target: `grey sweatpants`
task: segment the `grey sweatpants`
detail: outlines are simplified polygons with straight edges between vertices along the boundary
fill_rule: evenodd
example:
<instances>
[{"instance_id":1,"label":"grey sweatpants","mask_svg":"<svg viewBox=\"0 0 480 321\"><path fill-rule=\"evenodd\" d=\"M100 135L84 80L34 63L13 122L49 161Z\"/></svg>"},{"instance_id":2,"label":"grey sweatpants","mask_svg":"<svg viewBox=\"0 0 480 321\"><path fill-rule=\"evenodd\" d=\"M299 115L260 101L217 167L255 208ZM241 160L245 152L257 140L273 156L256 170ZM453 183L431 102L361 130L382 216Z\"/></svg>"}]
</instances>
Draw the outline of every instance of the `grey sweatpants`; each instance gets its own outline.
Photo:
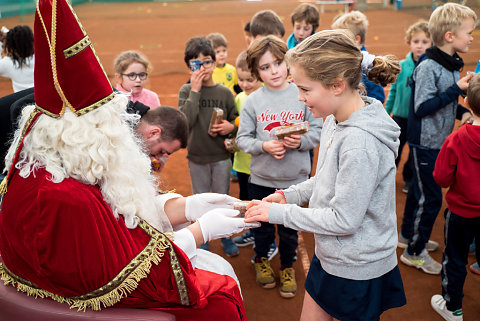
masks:
<instances>
[{"instance_id":1,"label":"grey sweatpants","mask_svg":"<svg viewBox=\"0 0 480 321\"><path fill-rule=\"evenodd\" d=\"M230 172L232 164L230 159L220 161L211 163L203 164L196 163L190 160L189 159L188 164L191 180L192 190L193 194L211 192L223 194L229 194L230 180Z\"/></svg>"}]
</instances>

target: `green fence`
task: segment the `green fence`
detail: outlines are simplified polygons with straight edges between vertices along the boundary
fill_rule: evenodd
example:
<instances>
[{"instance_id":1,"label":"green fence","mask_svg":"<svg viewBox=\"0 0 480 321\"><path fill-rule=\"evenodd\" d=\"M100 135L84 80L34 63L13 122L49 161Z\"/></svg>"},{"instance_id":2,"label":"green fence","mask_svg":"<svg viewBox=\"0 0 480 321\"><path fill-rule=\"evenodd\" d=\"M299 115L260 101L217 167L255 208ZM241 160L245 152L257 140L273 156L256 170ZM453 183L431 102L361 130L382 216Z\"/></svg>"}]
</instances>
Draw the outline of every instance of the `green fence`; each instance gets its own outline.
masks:
<instances>
[{"instance_id":1,"label":"green fence","mask_svg":"<svg viewBox=\"0 0 480 321\"><path fill-rule=\"evenodd\" d=\"M14 16L25 16L23 15L34 13L35 11L37 0L0 0L0 18L4 18ZM82 4L88 2L150 2L166 2L181 1L179 0L69 0L72 5Z\"/></svg>"},{"instance_id":2,"label":"green fence","mask_svg":"<svg viewBox=\"0 0 480 321\"><path fill-rule=\"evenodd\" d=\"M0 17L3 18L14 16L25 16L23 15L34 13L35 11L37 0L0 0ZM87 2L91 2L93 0L69 0L74 5Z\"/></svg>"}]
</instances>

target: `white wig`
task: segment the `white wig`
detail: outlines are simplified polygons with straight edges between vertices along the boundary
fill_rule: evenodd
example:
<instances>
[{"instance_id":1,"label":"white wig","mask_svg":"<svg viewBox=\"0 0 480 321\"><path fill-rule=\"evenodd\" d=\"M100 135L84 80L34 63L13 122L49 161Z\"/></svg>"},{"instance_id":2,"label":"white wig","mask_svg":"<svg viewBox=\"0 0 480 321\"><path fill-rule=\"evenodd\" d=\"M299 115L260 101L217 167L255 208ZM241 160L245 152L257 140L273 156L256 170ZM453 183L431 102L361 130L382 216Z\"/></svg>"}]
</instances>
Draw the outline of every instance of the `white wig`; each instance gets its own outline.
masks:
<instances>
[{"instance_id":1,"label":"white wig","mask_svg":"<svg viewBox=\"0 0 480 321\"><path fill-rule=\"evenodd\" d=\"M24 139L24 145L15 166L23 178L36 174L35 169L44 168L52 175L52 181L57 184L68 178L73 178L87 185L99 185L104 199L110 206L115 216L122 215L128 228L135 228L137 224L137 216L142 218L161 231L171 230L170 224L166 216L155 200L157 194L156 181L151 173L149 156L142 150L142 142L135 134L131 126L139 121L139 116L126 113L127 97L118 94L112 101L101 107L84 115L77 117L67 108L62 118L56 119L46 115L39 116L31 131ZM11 167L22 131L30 114L35 109L32 104L23 109L18 129L6 157L6 169Z\"/></svg>"}]
</instances>

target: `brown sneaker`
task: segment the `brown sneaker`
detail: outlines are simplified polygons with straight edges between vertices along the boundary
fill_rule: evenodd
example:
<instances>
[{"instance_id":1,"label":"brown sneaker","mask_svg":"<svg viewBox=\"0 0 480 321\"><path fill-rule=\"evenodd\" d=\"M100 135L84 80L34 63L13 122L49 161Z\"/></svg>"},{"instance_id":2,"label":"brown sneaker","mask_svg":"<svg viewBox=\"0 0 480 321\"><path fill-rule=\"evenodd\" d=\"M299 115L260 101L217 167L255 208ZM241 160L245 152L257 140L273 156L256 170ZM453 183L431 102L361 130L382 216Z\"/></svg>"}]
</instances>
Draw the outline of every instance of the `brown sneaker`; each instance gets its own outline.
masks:
<instances>
[{"instance_id":1,"label":"brown sneaker","mask_svg":"<svg viewBox=\"0 0 480 321\"><path fill-rule=\"evenodd\" d=\"M291 298L295 297L297 288L297 286L295 278L295 272L293 268L286 268L280 271L280 295L284 298Z\"/></svg>"},{"instance_id":2,"label":"brown sneaker","mask_svg":"<svg viewBox=\"0 0 480 321\"><path fill-rule=\"evenodd\" d=\"M256 274L256 282L263 288L274 288L276 284L275 281L275 276L272 268L269 261L267 257L261 257L259 262L254 263L254 266Z\"/></svg>"}]
</instances>

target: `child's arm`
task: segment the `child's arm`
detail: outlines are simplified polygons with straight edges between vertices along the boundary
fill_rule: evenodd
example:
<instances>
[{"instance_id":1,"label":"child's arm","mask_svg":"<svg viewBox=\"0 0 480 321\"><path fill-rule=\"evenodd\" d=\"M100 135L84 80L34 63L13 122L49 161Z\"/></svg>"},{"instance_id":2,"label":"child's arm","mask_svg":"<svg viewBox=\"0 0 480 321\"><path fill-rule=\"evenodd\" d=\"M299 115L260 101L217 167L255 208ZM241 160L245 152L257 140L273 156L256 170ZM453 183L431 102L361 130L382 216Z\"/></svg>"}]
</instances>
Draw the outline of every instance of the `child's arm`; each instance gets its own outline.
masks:
<instances>
[{"instance_id":1,"label":"child's arm","mask_svg":"<svg viewBox=\"0 0 480 321\"><path fill-rule=\"evenodd\" d=\"M295 204L301 206L307 203L310 199L312 195L315 185L315 177L312 177L307 180L298 184L291 186L284 190L279 190L272 194L262 199L262 201L278 203L284 204L286 203L291 204Z\"/></svg>"},{"instance_id":2,"label":"child's arm","mask_svg":"<svg viewBox=\"0 0 480 321\"><path fill-rule=\"evenodd\" d=\"M443 108L450 103L454 101L458 101L458 97L467 89L468 83L473 76L473 74L464 77L443 92L439 93L435 81L436 78L433 69L423 66L423 68L421 63L415 72L415 102L414 111L416 116L422 118L432 114Z\"/></svg>"},{"instance_id":3,"label":"child's arm","mask_svg":"<svg viewBox=\"0 0 480 321\"><path fill-rule=\"evenodd\" d=\"M199 108L200 92L196 92L192 90L190 90L189 85L183 85L179 92L178 99L178 104L179 110L183 112L186 116L189 124L189 128L192 128L195 124L197 120L199 113Z\"/></svg>"},{"instance_id":4,"label":"child's arm","mask_svg":"<svg viewBox=\"0 0 480 321\"><path fill-rule=\"evenodd\" d=\"M452 146L453 143L451 139L452 135L450 135L446 140L443 145L438 155L435 165L433 176L438 185L444 188L451 186L455 181L455 177L458 160L457 154Z\"/></svg>"},{"instance_id":5,"label":"child's arm","mask_svg":"<svg viewBox=\"0 0 480 321\"><path fill-rule=\"evenodd\" d=\"M379 160L376 152L358 148L344 152L340 160L339 169L335 186L335 195L331 200L328 207L316 208L303 208L297 205L272 203L260 206L252 206L245 214L246 222L265 221L275 224L280 224L293 229L328 235L353 235L361 225L376 186L377 176L370 173L378 173ZM286 190L285 195L289 198Z\"/></svg>"}]
</instances>

